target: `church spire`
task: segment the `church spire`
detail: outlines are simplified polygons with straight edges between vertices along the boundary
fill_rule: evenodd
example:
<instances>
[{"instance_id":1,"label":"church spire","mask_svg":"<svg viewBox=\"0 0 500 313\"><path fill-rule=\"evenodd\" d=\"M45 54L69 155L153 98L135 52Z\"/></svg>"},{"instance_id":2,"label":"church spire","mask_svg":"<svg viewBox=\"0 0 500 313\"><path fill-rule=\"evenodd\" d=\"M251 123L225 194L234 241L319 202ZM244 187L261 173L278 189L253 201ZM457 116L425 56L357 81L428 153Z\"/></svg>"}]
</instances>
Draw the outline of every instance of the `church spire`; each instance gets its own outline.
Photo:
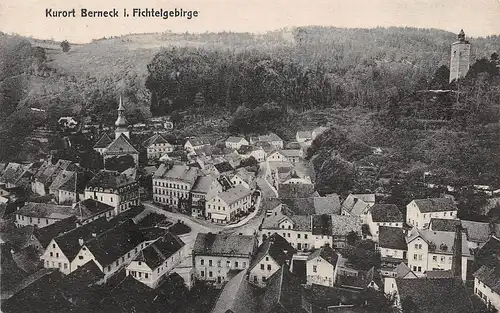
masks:
<instances>
[{"instance_id":1,"label":"church spire","mask_svg":"<svg viewBox=\"0 0 500 313\"><path fill-rule=\"evenodd\" d=\"M126 120L125 113L125 107L123 106L122 99L121 95L120 95L118 111L118 115L117 119L115 123L116 128L115 133L115 138L117 138L122 134L129 138L130 138L128 127L128 121Z\"/></svg>"}]
</instances>

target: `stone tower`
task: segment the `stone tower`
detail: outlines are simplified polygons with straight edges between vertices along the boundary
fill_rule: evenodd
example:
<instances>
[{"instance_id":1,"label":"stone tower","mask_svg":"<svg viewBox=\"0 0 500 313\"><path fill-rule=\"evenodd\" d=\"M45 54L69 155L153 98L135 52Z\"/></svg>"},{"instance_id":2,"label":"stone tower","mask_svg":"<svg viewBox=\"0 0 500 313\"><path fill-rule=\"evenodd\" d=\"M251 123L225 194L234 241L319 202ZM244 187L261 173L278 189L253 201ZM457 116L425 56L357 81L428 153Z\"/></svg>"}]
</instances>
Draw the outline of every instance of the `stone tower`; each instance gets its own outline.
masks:
<instances>
[{"instance_id":1,"label":"stone tower","mask_svg":"<svg viewBox=\"0 0 500 313\"><path fill-rule=\"evenodd\" d=\"M119 138L121 134L125 135L128 138L130 138L130 134L128 128L128 123L125 117L125 109L122 103L122 99L120 95L118 112L118 116L117 119L115 123L116 128L115 133L115 138Z\"/></svg>"},{"instance_id":2,"label":"stone tower","mask_svg":"<svg viewBox=\"0 0 500 313\"><path fill-rule=\"evenodd\" d=\"M459 78L465 77L469 69L470 65L470 57L471 45L465 38L465 34L463 28L457 36L458 40L451 45L450 77L449 80L450 83L455 80Z\"/></svg>"},{"instance_id":3,"label":"stone tower","mask_svg":"<svg viewBox=\"0 0 500 313\"><path fill-rule=\"evenodd\" d=\"M457 225L455 231L455 235L453 248L452 265L451 269L453 277L460 278L462 278L462 227L461 225Z\"/></svg>"}]
</instances>

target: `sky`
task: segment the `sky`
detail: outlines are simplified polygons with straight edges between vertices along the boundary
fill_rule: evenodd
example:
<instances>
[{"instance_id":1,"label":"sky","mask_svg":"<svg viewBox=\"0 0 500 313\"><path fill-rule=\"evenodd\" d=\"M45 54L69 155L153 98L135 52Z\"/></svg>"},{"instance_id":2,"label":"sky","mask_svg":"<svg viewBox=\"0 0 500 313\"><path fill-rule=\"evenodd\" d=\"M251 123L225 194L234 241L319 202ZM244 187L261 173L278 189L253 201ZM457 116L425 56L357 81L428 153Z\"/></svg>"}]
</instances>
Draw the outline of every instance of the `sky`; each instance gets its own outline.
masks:
<instances>
[{"instance_id":1,"label":"sky","mask_svg":"<svg viewBox=\"0 0 500 313\"><path fill-rule=\"evenodd\" d=\"M69 40L70 42L83 43L99 38L134 33L162 32L169 30L173 32L217 32L222 31L245 32L263 32L288 27L311 25L370 28L381 26L405 26L442 29L457 33L462 27L467 36L477 37L492 35L500 35L500 0L266 0L117 0L113 2L108 0L0 0L0 31L7 33L15 33L41 39ZM199 11L199 16L190 20L183 18L172 19L150 18L80 18L78 13L81 8L92 10L109 10L116 8L121 13L125 7L129 12L134 8L151 8L169 10L174 9L195 10ZM77 18L45 17L45 10L49 8L56 10L68 10L76 8Z\"/></svg>"}]
</instances>

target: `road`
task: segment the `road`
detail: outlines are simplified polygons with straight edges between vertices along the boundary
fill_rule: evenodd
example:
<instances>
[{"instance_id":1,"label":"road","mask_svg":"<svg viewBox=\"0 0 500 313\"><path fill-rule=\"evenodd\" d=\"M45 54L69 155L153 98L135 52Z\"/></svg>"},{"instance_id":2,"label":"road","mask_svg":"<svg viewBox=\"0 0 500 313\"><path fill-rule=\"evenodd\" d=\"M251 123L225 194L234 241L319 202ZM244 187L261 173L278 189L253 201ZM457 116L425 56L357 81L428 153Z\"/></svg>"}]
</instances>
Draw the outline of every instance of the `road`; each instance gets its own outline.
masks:
<instances>
[{"instance_id":1,"label":"road","mask_svg":"<svg viewBox=\"0 0 500 313\"><path fill-rule=\"evenodd\" d=\"M277 192L269 183L265 178L267 174L268 169L267 164L266 162L263 162L259 163L259 170L256 181L257 185L260 189L262 193L263 198L267 199L270 198L274 198L278 197L278 193Z\"/></svg>"}]
</instances>

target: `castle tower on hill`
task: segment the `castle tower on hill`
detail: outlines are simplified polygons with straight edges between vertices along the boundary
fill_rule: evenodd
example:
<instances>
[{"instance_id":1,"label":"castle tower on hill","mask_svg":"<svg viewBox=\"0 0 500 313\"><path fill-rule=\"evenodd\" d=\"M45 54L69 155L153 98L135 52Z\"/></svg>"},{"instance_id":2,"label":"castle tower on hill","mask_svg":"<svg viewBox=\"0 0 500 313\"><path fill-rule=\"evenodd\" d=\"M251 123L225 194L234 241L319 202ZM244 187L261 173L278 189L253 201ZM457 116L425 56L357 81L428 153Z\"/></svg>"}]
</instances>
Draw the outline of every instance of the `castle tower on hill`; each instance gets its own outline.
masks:
<instances>
[{"instance_id":1,"label":"castle tower on hill","mask_svg":"<svg viewBox=\"0 0 500 313\"><path fill-rule=\"evenodd\" d=\"M116 121L115 124L116 128L115 133L115 138L118 138L122 134L128 138L130 138L130 134L128 128L128 122L125 117L125 109L122 103L122 99L120 95L118 112L118 116Z\"/></svg>"},{"instance_id":2,"label":"castle tower on hill","mask_svg":"<svg viewBox=\"0 0 500 313\"><path fill-rule=\"evenodd\" d=\"M470 65L470 57L471 45L465 38L465 34L463 28L457 36L458 40L451 45L450 75L449 80L450 84L454 80L465 77L469 69Z\"/></svg>"}]
</instances>

